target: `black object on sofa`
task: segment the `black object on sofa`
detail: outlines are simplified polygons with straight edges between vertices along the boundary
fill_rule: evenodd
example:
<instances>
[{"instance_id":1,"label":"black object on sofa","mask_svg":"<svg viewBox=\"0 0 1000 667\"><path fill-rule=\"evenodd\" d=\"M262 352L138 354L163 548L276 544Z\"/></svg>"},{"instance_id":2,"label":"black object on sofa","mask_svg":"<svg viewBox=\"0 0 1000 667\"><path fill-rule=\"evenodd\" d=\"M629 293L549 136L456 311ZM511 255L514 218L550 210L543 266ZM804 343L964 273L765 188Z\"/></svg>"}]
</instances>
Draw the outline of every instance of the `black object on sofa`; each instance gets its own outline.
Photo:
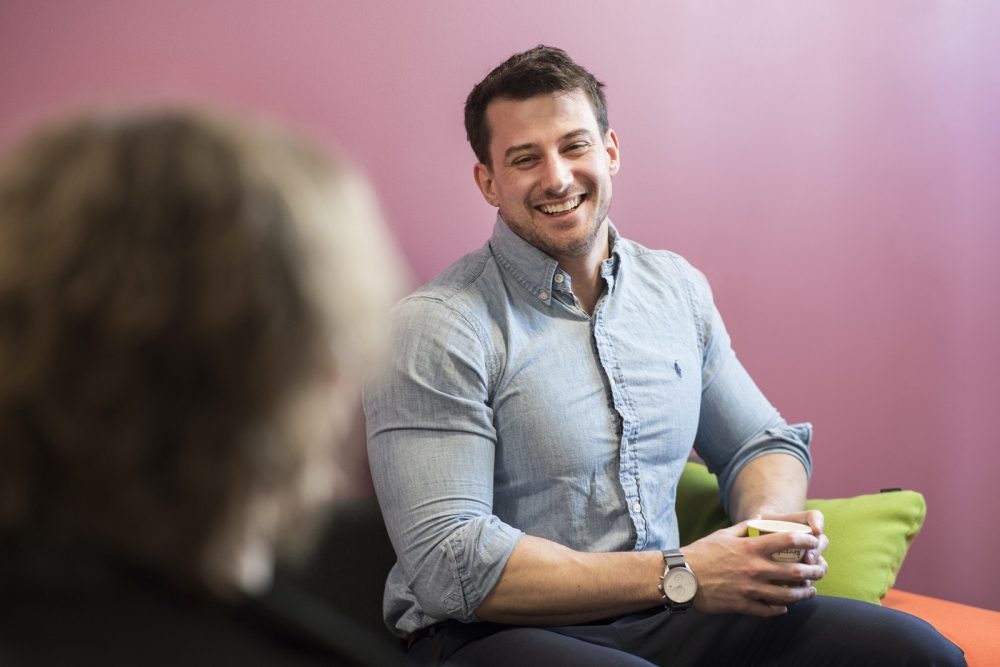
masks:
<instances>
[{"instance_id":1,"label":"black object on sofa","mask_svg":"<svg viewBox=\"0 0 1000 667\"><path fill-rule=\"evenodd\" d=\"M396 561L396 556L386 531L383 518L375 495L342 499L336 502L317 548L306 563L294 568L283 568L277 576L295 584L298 588L319 598L347 616L385 642L405 647L405 643L389 631L383 620L382 605L384 587L389 572Z\"/></svg>"}]
</instances>

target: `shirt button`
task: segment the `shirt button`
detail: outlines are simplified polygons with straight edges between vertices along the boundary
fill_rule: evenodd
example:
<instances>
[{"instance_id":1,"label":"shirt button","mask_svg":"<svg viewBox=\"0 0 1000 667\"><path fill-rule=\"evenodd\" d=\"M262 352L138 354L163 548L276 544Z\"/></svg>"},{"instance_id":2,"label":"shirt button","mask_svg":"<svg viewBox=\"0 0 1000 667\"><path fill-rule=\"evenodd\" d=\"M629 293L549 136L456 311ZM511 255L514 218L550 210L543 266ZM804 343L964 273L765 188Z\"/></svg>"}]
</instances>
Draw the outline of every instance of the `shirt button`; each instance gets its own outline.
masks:
<instances>
[{"instance_id":1,"label":"shirt button","mask_svg":"<svg viewBox=\"0 0 1000 667\"><path fill-rule=\"evenodd\" d=\"M556 274L554 278L555 282L560 284L564 282L564 278L562 274Z\"/></svg>"},{"instance_id":2,"label":"shirt button","mask_svg":"<svg viewBox=\"0 0 1000 667\"><path fill-rule=\"evenodd\" d=\"M542 300L546 300L548 297L548 293L544 291L543 291L539 294L539 298Z\"/></svg>"},{"instance_id":3,"label":"shirt button","mask_svg":"<svg viewBox=\"0 0 1000 667\"><path fill-rule=\"evenodd\" d=\"M637 513L641 512L642 508L641 504L637 501L633 506L634 511Z\"/></svg>"}]
</instances>

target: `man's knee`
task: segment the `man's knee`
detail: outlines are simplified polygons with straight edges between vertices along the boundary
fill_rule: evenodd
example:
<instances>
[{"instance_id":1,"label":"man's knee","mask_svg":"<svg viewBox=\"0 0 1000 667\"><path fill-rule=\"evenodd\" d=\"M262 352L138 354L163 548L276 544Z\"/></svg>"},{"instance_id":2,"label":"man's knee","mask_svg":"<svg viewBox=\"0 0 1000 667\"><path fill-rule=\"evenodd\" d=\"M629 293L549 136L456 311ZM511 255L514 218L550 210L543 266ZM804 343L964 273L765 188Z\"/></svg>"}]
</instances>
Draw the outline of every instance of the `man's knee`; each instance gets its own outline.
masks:
<instances>
[{"instance_id":1,"label":"man's knee","mask_svg":"<svg viewBox=\"0 0 1000 667\"><path fill-rule=\"evenodd\" d=\"M879 608L886 619L882 627L886 637L883 643L890 649L895 646L896 651L887 651L887 659L895 657L899 664L934 667L964 666L967 664L962 650L925 621L909 614L891 609ZM881 664L894 664L889 661Z\"/></svg>"},{"instance_id":2,"label":"man's knee","mask_svg":"<svg viewBox=\"0 0 1000 667\"><path fill-rule=\"evenodd\" d=\"M797 628L794 633L795 639L788 635L784 638L793 642L788 646L792 653L825 657L825 664L864 665L895 665L948 667L967 665L962 650L926 622L912 615L863 602L830 597L819 597L790 612L789 618ZM797 623L795 616L802 617Z\"/></svg>"}]
</instances>

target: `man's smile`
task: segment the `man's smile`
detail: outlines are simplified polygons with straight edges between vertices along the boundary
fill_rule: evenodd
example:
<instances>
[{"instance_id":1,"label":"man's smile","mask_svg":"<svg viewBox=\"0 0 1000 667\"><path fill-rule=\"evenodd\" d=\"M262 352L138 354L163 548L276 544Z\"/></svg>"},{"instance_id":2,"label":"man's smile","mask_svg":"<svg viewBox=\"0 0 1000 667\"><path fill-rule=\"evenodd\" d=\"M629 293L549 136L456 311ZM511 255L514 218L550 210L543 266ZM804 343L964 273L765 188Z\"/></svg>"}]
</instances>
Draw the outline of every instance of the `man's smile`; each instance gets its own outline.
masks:
<instances>
[{"instance_id":1,"label":"man's smile","mask_svg":"<svg viewBox=\"0 0 1000 667\"><path fill-rule=\"evenodd\" d=\"M587 194L582 194L570 198L563 202L552 204L544 204L533 207L546 215L555 216L566 213L575 209L580 205L585 198Z\"/></svg>"}]
</instances>

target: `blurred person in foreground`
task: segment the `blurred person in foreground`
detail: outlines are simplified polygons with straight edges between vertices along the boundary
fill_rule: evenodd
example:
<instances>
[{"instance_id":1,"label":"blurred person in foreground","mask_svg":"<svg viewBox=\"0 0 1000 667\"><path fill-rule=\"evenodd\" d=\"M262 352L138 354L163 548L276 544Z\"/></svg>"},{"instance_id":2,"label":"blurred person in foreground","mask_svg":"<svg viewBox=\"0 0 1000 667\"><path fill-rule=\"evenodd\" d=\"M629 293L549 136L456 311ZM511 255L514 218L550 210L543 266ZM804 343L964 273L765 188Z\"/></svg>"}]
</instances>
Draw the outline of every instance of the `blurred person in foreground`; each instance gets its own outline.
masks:
<instances>
[{"instance_id":1,"label":"blurred person in foreground","mask_svg":"<svg viewBox=\"0 0 1000 667\"><path fill-rule=\"evenodd\" d=\"M275 130L198 112L82 116L38 131L13 152L0 170L0 664L385 664L397 656L296 590L269 590L275 559L307 548L337 476L336 445L348 425L360 375L377 359L377 322L399 292L398 268L367 185L350 168Z\"/></svg>"}]
</instances>

